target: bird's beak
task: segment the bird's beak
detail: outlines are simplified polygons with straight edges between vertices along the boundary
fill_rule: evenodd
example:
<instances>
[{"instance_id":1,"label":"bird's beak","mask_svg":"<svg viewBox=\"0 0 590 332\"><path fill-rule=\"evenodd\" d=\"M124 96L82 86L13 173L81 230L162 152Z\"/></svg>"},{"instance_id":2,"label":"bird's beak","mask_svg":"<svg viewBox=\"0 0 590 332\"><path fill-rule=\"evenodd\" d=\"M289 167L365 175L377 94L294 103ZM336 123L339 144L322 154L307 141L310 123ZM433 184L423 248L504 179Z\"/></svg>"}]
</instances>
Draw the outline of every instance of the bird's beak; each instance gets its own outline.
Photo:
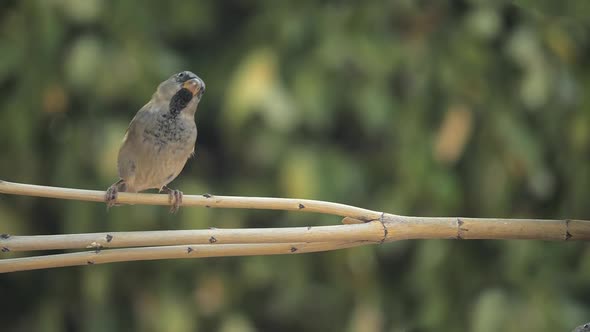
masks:
<instances>
[{"instance_id":1,"label":"bird's beak","mask_svg":"<svg viewBox=\"0 0 590 332\"><path fill-rule=\"evenodd\" d=\"M201 83L199 79L195 78L193 78L183 83L183 88L185 88L190 91L193 95L193 96L198 95L196 94L202 95L205 89L204 85Z\"/></svg>"}]
</instances>

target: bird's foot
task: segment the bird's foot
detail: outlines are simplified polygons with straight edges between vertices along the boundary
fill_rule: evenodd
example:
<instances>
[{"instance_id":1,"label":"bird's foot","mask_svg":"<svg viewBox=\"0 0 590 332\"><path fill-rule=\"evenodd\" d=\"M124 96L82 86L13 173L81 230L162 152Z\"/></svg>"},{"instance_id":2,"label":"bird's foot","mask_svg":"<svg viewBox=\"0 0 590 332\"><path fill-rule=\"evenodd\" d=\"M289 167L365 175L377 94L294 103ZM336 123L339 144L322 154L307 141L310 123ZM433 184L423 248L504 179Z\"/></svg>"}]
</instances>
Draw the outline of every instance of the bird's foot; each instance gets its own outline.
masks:
<instances>
[{"instance_id":1,"label":"bird's foot","mask_svg":"<svg viewBox=\"0 0 590 332\"><path fill-rule=\"evenodd\" d=\"M171 206L170 209L170 213L176 213L179 209L182 204L183 195L182 191L178 190L172 189L166 186L164 186L159 190L162 192L167 192L169 196L169 201Z\"/></svg>"},{"instance_id":2,"label":"bird's foot","mask_svg":"<svg viewBox=\"0 0 590 332\"><path fill-rule=\"evenodd\" d=\"M105 197L105 201L107 205L107 210L114 206L118 205L116 202L118 196L119 190L120 187L125 184L124 180L120 178L120 180L113 184L106 190Z\"/></svg>"}]
</instances>

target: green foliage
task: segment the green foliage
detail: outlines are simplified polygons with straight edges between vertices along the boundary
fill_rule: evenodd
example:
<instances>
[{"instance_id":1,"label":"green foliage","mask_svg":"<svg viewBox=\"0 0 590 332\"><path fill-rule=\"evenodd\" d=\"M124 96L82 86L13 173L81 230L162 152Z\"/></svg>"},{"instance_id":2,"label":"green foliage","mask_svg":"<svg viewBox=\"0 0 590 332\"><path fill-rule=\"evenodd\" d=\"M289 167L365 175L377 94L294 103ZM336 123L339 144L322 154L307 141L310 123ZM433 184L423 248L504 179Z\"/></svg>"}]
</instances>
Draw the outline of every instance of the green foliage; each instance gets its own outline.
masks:
<instances>
[{"instance_id":1,"label":"green foliage","mask_svg":"<svg viewBox=\"0 0 590 332\"><path fill-rule=\"evenodd\" d=\"M587 0L494 2L470 0L456 1L321 2L305 1L28 1L2 1L0 12L0 178L13 181L79 188L105 189L116 180L116 153L128 122L165 77L184 69L193 71L205 80L208 89L196 115L199 133L196 157L172 185L189 193L299 197L341 202L397 214L493 217L589 218L590 157L590 101L587 92L590 81L590 4ZM536 241L409 241L373 247L306 255L124 263L0 275L0 312L2 331L210 331L567 331L590 319L590 251L582 243L551 243ZM123 206L107 212L102 204L4 196L0 198L0 232L15 234L43 234L218 227L261 227L337 223L339 219L308 214L187 208L172 216L163 207Z\"/></svg>"}]
</instances>

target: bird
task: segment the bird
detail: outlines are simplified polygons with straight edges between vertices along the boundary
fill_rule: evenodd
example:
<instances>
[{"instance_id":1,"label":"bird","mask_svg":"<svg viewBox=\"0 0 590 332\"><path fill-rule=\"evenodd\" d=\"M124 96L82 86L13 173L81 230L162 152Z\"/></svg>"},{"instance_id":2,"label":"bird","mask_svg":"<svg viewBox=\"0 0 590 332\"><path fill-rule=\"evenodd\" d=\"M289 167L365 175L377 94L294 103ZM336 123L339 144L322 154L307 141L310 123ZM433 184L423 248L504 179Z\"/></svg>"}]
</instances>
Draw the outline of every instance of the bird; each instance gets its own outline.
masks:
<instances>
[{"instance_id":1,"label":"bird","mask_svg":"<svg viewBox=\"0 0 590 332\"><path fill-rule=\"evenodd\" d=\"M590 331L590 323L586 323L586 324L581 325L575 328L572 332L586 332Z\"/></svg>"},{"instance_id":2,"label":"bird","mask_svg":"<svg viewBox=\"0 0 590 332\"><path fill-rule=\"evenodd\" d=\"M182 202L183 193L179 190L169 188L168 184L176 178L181 172L189 158L194 155L197 135L197 129L194 117L199 103L205 91L205 82L191 71L181 71L159 84L150 101L142 107L131 121L124 137L118 153L117 165L119 180L111 185L105 193L105 201L107 205L107 209L115 205L119 192L139 192L150 189L157 189L161 192L168 193L171 206L170 213L177 212Z\"/></svg>"}]
</instances>

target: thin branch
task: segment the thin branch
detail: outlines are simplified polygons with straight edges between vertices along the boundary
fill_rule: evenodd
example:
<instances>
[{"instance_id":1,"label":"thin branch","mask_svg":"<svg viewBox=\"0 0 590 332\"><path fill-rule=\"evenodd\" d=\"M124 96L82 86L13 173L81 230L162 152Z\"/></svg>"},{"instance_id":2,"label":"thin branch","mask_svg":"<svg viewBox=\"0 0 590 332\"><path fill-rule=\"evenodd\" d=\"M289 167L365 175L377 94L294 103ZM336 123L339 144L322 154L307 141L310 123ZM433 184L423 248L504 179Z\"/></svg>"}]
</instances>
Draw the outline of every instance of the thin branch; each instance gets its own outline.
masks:
<instances>
[{"instance_id":1,"label":"thin branch","mask_svg":"<svg viewBox=\"0 0 590 332\"><path fill-rule=\"evenodd\" d=\"M392 216L385 214L383 222L378 221L348 225L242 229L222 229L155 231L96 233L24 236L0 234L0 247L3 252L41 250L133 247L195 244L245 244L249 243L328 242L356 241L379 242L413 239L529 239L574 241L590 239L590 222L578 220L496 219L456 218L427 218Z\"/></svg>"},{"instance_id":2,"label":"thin branch","mask_svg":"<svg viewBox=\"0 0 590 332\"><path fill-rule=\"evenodd\" d=\"M350 217L364 221L377 220L383 213L343 204L314 200L302 199L256 197L220 196L205 194L203 195L183 195L182 206L196 206L216 208L227 208L258 209L312 212ZM0 180L0 193L28 196L44 197L83 201L105 202L105 191L75 189L15 183ZM170 205L168 195L161 194L129 193L122 192L118 194L117 203L126 204L161 205Z\"/></svg>"},{"instance_id":3,"label":"thin branch","mask_svg":"<svg viewBox=\"0 0 590 332\"><path fill-rule=\"evenodd\" d=\"M35 257L7 259L0 260L0 272L5 272L54 267L124 261L198 257L260 255L310 252L332 250L366 244L412 239L529 239L573 241L579 240L590 241L590 221L565 219L560 220L479 218L445 217L414 217L389 214L336 203L313 200L280 198L184 195L183 205L228 208L266 209L314 212L342 216L344 225L330 226L253 229L224 229L128 232L26 236L0 234L0 248L1 252L37 250L93 248L94 251ZM104 192L13 183L0 180L0 193L43 197L104 202ZM121 193L117 202L125 204L139 204L168 205L168 195ZM103 250L117 247L141 247Z\"/></svg>"},{"instance_id":4,"label":"thin branch","mask_svg":"<svg viewBox=\"0 0 590 332\"><path fill-rule=\"evenodd\" d=\"M383 240L383 227L378 221L352 225L275 228L229 229L179 230L159 231L121 232L25 236L13 236L6 234L0 237L0 248L6 252L13 251L101 248L112 248L175 245L200 244L217 244L278 243L303 242L309 243L318 242L344 242L367 241L378 243Z\"/></svg>"},{"instance_id":5,"label":"thin branch","mask_svg":"<svg viewBox=\"0 0 590 332\"><path fill-rule=\"evenodd\" d=\"M145 260L216 257L229 256L243 256L289 254L309 253L313 252L328 251L359 246L367 243L361 242L316 242L312 243L275 243L253 244L229 244L213 245L202 244L175 246L148 247L101 250L21 258L5 259L0 260L0 273L52 268L81 265L90 265L117 262Z\"/></svg>"}]
</instances>

